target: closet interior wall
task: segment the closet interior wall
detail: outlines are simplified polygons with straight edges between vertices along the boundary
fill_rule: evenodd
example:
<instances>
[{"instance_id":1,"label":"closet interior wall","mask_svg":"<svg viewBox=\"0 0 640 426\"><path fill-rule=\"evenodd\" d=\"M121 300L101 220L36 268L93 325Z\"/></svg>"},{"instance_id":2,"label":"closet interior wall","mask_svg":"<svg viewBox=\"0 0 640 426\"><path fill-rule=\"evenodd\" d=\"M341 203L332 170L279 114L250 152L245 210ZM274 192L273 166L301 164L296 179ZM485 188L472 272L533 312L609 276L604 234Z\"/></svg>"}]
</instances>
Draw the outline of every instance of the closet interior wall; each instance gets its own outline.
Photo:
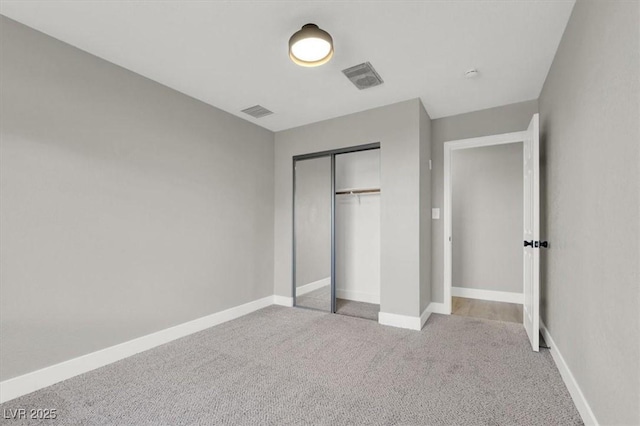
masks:
<instances>
[{"instance_id":1,"label":"closet interior wall","mask_svg":"<svg viewBox=\"0 0 640 426\"><path fill-rule=\"evenodd\" d=\"M380 149L335 155L335 166L336 208L335 214L336 238L336 298L380 305Z\"/></svg>"}]
</instances>

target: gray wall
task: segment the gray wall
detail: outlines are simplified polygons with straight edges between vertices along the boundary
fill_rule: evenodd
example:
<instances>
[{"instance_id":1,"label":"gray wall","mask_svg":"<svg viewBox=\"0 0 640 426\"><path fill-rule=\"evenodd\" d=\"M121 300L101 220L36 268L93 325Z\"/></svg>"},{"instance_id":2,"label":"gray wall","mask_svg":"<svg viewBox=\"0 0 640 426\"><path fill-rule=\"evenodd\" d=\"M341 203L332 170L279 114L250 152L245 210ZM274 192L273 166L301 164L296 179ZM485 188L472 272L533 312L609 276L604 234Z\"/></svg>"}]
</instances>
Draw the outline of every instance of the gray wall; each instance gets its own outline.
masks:
<instances>
[{"instance_id":1,"label":"gray wall","mask_svg":"<svg viewBox=\"0 0 640 426\"><path fill-rule=\"evenodd\" d=\"M291 233L292 189L291 158L296 155L376 142L381 144L381 312L413 316L420 316L420 211L419 100L415 99L276 133L275 172L275 258L274 287L276 295L291 296Z\"/></svg>"},{"instance_id":2,"label":"gray wall","mask_svg":"<svg viewBox=\"0 0 640 426\"><path fill-rule=\"evenodd\" d=\"M457 287L517 293L523 293L523 257L522 252L523 230L523 160L522 143L508 144L453 151L451 176L452 190L452 233L453 237L452 276L452 286Z\"/></svg>"},{"instance_id":3,"label":"gray wall","mask_svg":"<svg viewBox=\"0 0 640 426\"><path fill-rule=\"evenodd\" d=\"M433 166L432 175L432 205L441 209L441 219L432 221L432 302L444 303L444 292L443 269L444 255L444 225L442 217L443 210L444 178L443 164L444 156L444 142L454 140L526 130L533 115L538 111L537 100L525 102L433 120L431 137Z\"/></svg>"},{"instance_id":4,"label":"gray wall","mask_svg":"<svg viewBox=\"0 0 640 426\"><path fill-rule=\"evenodd\" d=\"M0 16L1 38L1 203L0 328L2 342L0 379L3 380L273 294L273 137L272 133Z\"/></svg>"},{"instance_id":5,"label":"gray wall","mask_svg":"<svg viewBox=\"0 0 640 426\"><path fill-rule=\"evenodd\" d=\"M420 313L424 312L431 302L431 234L431 205L432 201L431 186L431 171L429 166L429 162L431 158L431 120L422 103L420 103L419 120L420 160Z\"/></svg>"},{"instance_id":6,"label":"gray wall","mask_svg":"<svg viewBox=\"0 0 640 426\"><path fill-rule=\"evenodd\" d=\"M331 272L331 157L326 157L296 161L296 192L295 196L296 216L296 287L302 286L323 279L330 278Z\"/></svg>"},{"instance_id":7,"label":"gray wall","mask_svg":"<svg viewBox=\"0 0 640 426\"><path fill-rule=\"evenodd\" d=\"M546 219L542 233L550 240L550 247L543 259L544 302L542 306L542 318L601 425L640 425L640 248L640 86L639 3L635 1L577 1L539 99L544 157Z\"/></svg>"}]
</instances>

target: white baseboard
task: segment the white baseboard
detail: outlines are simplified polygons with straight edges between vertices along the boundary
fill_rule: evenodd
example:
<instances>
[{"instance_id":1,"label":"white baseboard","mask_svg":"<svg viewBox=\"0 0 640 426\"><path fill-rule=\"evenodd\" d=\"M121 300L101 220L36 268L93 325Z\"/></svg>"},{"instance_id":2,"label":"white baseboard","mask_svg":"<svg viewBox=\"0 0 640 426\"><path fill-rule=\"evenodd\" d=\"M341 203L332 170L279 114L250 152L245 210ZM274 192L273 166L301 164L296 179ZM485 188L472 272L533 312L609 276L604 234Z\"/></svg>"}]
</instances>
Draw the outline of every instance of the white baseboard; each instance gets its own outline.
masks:
<instances>
[{"instance_id":1,"label":"white baseboard","mask_svg":"<svg viewBox=\"0 0 640 426\"><path fill-rule=\"evenodd\" d=\"M379 324L384 325L408 329L415 330L421 330L422 326L421 321L421 317L417 317L381 312L379 312L378 316L378 320Z\"/></svg>"},{"instance_id":2,"label":"white baseboard","mask_svg":"<svg viewBox=\"0 0 640 426\"><path fill-rule=\"evenodd\" d=\"M378 321L381 325L385 325L420 331L432 313L429 309L431 305L429 305L423 312L420 317L407 316L403 315L380 312Z\"/></svg>"},{"instance_id":3,"label":"white baseboard","mask_svg":"<svg viewBox=\"0 0 640 426\"><path fill-rule=\"evenodd\" d=\"M523 293L518 293L499 291L476 289L457 287L452 287L451 292L452 296L457 297L485 300L503 302L521 304L524 302L524 297Z\"/></svg>"},{"instance_id":4,"label":"white baseboard","mask_svg":"<svg viewBox=\"0 0 640 426\"><path fill-rule=\"evenodd\" d=\"M431 313L435 313L439 314L450 315L451 313L446 307L445 303L433 302L428 305L427 310Z\"/></svg>"},{"instance_id":5,"label":"white baseboard","mask_svg":"<svg viewBox=\"0 0 640 426\"><path fill-rule=\"evenodd\" d=\"M346 290L336 289L336 294L337 298L355 301L376 304L380 304L380 298L379 294L376 294L361 292Z\"/></svg>"},{"instance_id":6,"label":"white baseboard","mask_svg":"<svg viewBox=\"0 0 640 426\"><path fill-rule=\"evenodd\" d=\"M293 297L274 295L273 298L273 302L275 305L279 305L289 307L293 307Z\"/></svg>"},{"instance_id":7,"label":"white baseboard","mask_svg":"<svg viewBox=\"0 0 640 426\"><path fill-rule=\"evenodd\" d=\"M172 327L113 346L91 353L20 376L0 382L0 403L2 403L98 368L180 338L245 315L273 304L277 296L270 296L241 305Z\"/></svg>"},{"instance_id":8,"label":"white baseboard","mask_svg":"<svg viewBox=\"0 0 640 426\"><path fill-rule=\"evenodd\" d=\"M296 288L296 295L301 296L310 292L331 284L331 277L327 277L320 280L303 285Z\"/></svg>"},{"instance_id":9,"label":"white baseboard","mask_svg":"<svg viewBox=\"0 0 640 426\"><path fill-rule=\"evenodd\" d=\"M594 414L583 393L570 370L551 335L542 321L540 321L540 329L545 341L550 348L550 352L555 363L578 411L580 414L585 425L591 425L598 426L599 424Z\"/></svg>"}]
</instances>

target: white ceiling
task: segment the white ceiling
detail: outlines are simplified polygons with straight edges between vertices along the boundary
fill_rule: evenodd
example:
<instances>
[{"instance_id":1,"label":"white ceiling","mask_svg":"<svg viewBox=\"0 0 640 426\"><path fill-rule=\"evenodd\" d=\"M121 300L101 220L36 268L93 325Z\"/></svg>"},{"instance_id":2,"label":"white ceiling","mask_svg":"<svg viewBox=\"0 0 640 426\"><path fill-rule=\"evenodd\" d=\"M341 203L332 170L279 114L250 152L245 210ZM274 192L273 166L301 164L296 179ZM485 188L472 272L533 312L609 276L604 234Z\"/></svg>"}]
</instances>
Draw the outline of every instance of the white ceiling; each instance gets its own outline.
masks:
<instances>
[{"instance_id":1,"label":"white ceiling","mask_svg":"<svg viewBox=\"0 0 640 426\"><path fill-rule=\"evenodd\" d=\"M225 1L1 1L0 13L86 51L271 130L277 131L417 97L421 99L431 117L436 118L537 98L540 92L573 6L575 0L327 1ZM317 68L302 68L288 59L288 38L305 23L314 22L333 35L336 53L330 63ZM383 85L359 92L340 70L369 60L384 80ZM257 103L276 113L256 120L239 111ZM464 78L464 71L477 67L481 77L471 80Z\"/></svg>"}]
</instances>

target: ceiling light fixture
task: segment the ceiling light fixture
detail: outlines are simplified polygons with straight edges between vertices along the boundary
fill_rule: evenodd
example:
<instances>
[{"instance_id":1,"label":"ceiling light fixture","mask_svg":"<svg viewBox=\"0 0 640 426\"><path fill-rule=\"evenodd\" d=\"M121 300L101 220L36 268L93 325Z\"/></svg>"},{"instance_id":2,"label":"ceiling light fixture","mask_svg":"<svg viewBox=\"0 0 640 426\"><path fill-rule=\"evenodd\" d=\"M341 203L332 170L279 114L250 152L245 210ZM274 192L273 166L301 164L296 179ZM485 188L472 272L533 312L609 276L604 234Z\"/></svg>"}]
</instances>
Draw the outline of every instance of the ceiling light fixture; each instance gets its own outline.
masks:
<instances>
[{"instance_id":1,"label":"ceiling light fixture","mask_svg":"<svg viewBox=\"0 0 640 426\"><path fill-rule=\"evenodd\" d=\"M289 41L289 55L292 61L300 66L311 67L319 66L324 64L332 58L334 51L332 38L329 33L319 28L317 25L309 23L305 25L298 31L292 35Z\"/></svg>"}]
</instances>

